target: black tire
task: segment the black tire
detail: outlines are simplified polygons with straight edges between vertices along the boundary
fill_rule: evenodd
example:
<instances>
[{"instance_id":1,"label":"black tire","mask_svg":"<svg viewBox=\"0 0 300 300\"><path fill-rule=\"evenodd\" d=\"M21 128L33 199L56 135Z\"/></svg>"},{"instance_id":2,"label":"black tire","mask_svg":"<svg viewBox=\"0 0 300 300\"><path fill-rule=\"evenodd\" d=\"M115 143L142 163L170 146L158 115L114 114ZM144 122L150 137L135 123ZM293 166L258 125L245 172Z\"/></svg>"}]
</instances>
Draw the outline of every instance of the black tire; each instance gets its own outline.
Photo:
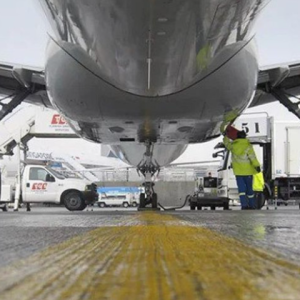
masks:
<instances>
[{"instance_id":1,"label":"black tire","mask_svg":"<svg viewBox=\"0 0 300 300\"><path fill-rule=\"evenodd\" d=\"M98 206L101 208L105 208L106 206L104 202L100 202L99 204L98 202Z\"/></svg>"},{"instance_id":2,"label":"black tire","mask_svg":"<svg viewBox=\"0 0 300 300\"><path fill-rule=\"evenodd\" d=\"M215 206L211 206L211 210L215 210L217 208Z\"/></svg>"},{"instance_id":3,"label":"black tire","mask_svg":"<svg viewBox=\"0 0 300 300\"><path fill-rule=\"evenodd\" d=\"M87 205L85 204L84 200L79 192L73 191L71 192L70 192L65 195L64 194L63 202L66 208L70 211L81 211L85 209Z\"/></svg>"},{"instance_id":4,"label":"black tire","mask_svg":"<svg viewBox=\"0 0 300 300\"><path fill-rule=\"evenodd\" d=\"M152 208L157 208L157 193L153 193L152 196Z\"/></svg>"},{"instance_id":5,"label":"black tire","mask_svg":"<svg viewBox=\"0 0 300 300\"><path fill-rule=\"evenodd\" d=\"M195 205L191 205L190 208L191 210L195 210L196 206Z\"/></svg>"},{"instance_id":6,"label":"black tire","mask_svg":"<svg viewBox=\"0 0 300 300\"><path fill-rule=\"evenodd\" d=\"M259 211L265 204L265 200L266 201L264 193L256 193L255 196L256 202L256 206Z\"/></svg>"},{"instance_id":7,"label":"black tire","mask_svg":"<svg viewBox=\"0 0 300 300\"><path fill-rule=\"evenodd\" d=\"M139 207L141 208L145 208L145 193L141 193L140 196L140 200Z\"/></svg>"},{"instance_id":8,"label":"black tire","mask_svg":"<svg viewBox=\"0 0 300 300\"><path fill-rule=\"evenodd\" d=\"M229 202L225 203L224 202L223 209L225 210L229 210Z\"/></svg>"},{"instance_id":9,"label":"black tire","mask_svg":"<svg viewBox=\"0 0 300 300\"><path fill-rule=\"evenodd\" d=\"M197 210L202 210L202 206L201 205L197 205Z\"/></svg>"},{"instance_id":10,"label":"black tire","mask_svg":"<svg viewBox=\"0 0 300 300\"><path fill-rule=\"evenodd\" d=\"M123 202L122 206L125 208L128 208L129 206L128 202Z\"/></svg>"}]
</instances>

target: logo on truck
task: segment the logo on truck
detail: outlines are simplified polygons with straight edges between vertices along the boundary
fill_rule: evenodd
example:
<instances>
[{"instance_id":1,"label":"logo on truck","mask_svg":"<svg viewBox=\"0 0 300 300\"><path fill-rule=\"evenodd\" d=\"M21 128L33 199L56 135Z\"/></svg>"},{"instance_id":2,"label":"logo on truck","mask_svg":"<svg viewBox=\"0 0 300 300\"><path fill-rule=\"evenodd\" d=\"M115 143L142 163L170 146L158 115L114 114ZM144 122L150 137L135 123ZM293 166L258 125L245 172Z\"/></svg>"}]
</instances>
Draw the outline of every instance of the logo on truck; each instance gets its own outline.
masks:
<instances>
[{"instance_id":1,"label":"logo on truck","mask_svg":"<svg viewBox=\"0 0 300 300\"><path fill-rule=\"evenodd\" d=\"M67 123L63 116L62 116L58 114L54 114L52 118L51 125L63 125L67 124Z\"/></svg>"},{"instance_id":2,"label":"logo on truck","mask_svg":"<svg viewBox=\"0 0 300 300\"><path fill-rule=\"evenodd\" d=\"M46 190L47 188L47 183L34 183L32 187L32 190Z\"/></svg>"}]
</instances>

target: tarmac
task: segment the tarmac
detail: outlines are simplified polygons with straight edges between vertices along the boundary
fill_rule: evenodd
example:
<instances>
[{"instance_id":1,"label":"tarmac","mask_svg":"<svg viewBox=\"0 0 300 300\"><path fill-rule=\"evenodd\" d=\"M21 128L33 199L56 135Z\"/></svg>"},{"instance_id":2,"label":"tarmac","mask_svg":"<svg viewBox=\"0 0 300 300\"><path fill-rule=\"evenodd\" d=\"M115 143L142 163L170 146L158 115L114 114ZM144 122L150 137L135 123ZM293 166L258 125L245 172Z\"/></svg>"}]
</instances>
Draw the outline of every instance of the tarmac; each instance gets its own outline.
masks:
<instances>
[{"instance_id":1,"label":"tarmac","mask_svg":"<svg viewBox=\"0 0 300 300\"><path fill-rule=\"evenodd\" d=\"M142 299L156 300L223 299L300 299L300 211L298 206L289 206L276 209L256 211L240 211L237 207L229 211L217 210L191 211L187 209L176 211L146 212L138 212L134 209L126 209L118 208L104 209L95 208L94 211L70 212L62 207L34 207L30 213L22 209L18 212L0 212L0 300L76 299Z\"/></svg>"}]
</instances>

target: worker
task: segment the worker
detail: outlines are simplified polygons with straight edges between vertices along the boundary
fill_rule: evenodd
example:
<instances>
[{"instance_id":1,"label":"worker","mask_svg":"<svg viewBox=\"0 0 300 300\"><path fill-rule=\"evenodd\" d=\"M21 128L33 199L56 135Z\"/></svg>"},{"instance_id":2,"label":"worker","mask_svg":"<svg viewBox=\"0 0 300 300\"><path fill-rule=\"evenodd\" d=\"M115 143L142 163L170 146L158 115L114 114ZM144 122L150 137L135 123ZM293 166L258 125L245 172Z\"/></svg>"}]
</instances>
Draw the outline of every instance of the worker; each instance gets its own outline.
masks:
<instances>
[{"instance_id":1,"label":"worker","mask_svg":"<svg viewBox=\"0 0 300 300\"><path fill-rule=\"evenodd\" d=\"M246 137L245 131L238 131L236 135L236 139L232 141L225 135L227 134L223 132L224 136L223 142L227 150L232 153L232 166L234 174L236 178L242 210L243 209L255 209L255 202L253 188L253 175L257 173L261 172L260 165L256 157L253 147L249 141Z\"/></svg>"}]
</instances>

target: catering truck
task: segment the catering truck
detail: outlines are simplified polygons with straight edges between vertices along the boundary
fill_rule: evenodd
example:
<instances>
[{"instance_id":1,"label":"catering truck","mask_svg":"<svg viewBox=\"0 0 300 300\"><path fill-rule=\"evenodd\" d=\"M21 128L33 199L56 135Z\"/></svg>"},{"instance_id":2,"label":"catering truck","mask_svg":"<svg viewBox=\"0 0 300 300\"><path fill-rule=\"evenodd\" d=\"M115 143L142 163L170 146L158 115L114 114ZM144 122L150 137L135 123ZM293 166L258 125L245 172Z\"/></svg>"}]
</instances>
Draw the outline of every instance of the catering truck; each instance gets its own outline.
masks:
<instances>
[{"instance_id":1,"label":"catering truck","mask_svg":"<svg viewBox=\"0 0 300 300\"><path fill-rule=\"evenodd\" d=\"M260 208L264 205L265 200L277 198L279 204L287 205L290 200L300 200L300 121L276 121L265 113L254 114L244 114L237 120L233 126L240 130L245 130L250 141L253 145L257 156L262 165L264 177L266 182L264 193L259 197L257 206ZM215 148L217 150L212 157L221 157L221 163L218 171L217 188L217 193L218 197L227 198L234 202L239 200L237 187L231 164L231 153L227 151L220 142ZM279 192L274 193L275 189Z\"/></svg>"},{"instance_id":2,"label":"catering truck","mask_svg":"<svg viewBox=\"0 0 300 300\"><path fill-rule=\"evenodd\" d=\"M2 209L6 211L7 207L6 204L15 201L16 198L24 203L48 203L63 204L69 211L80 211L85 209L87 205L92 204L98 201L97 185L84 179L75 178L67 178L58 172L46 165L26 165L23 170L20 177L20 183L16 182L16 184L1 184L1 195L0 204Z\"/></svg>"}]
</instances>

